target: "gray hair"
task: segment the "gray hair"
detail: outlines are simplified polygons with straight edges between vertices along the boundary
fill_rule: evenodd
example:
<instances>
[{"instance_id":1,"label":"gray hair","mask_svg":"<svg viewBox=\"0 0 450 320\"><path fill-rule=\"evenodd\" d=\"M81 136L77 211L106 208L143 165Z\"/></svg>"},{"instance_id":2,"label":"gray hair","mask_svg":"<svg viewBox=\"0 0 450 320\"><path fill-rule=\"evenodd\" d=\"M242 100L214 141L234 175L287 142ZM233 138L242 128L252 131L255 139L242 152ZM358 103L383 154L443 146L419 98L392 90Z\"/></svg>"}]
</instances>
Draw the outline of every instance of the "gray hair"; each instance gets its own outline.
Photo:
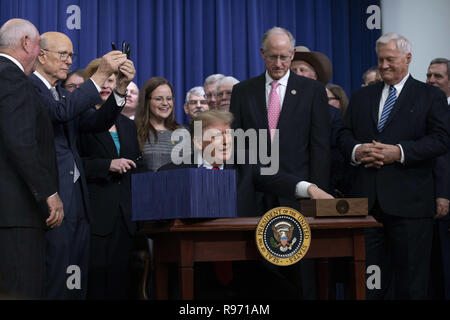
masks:
<instances>
[{"instance_id":1,"label":"gray hair","mask_svg":"<svg viewBox=\"0 0 450 320\"><path fill-rule=\"evenodd\" d=\"M34 25L30 22L26 20L18 18L14 18L16 19L11 19L4 23L0 29L0 48L6 49L10 48L14 48L19 44L21 39L25 36L27 36L31 39L35 39L39 34L36 29Z\"/></svg>"},{"instance_id":2,"label":"gray hair","mask_svg":"<svg viewBox=\"0 0 450 320\"><path fill-rule=\"evenodd\" d=\"M449 74L450 68L450 60L445 58L434 58L430 63L430 65L437 64L446 64L447 68L447 74L450 78L450 72Z\"/></svg>"},{"instance_id":3,"label":"gray hair","mask_svg":"<svg viewBox=\"0 0 450 320\"><path fill-rule=\"evenodd\" d=\"M224 77L226 77L222 74L213 74L209 76L204 80L204 87L206 87L208 85L216 83L218 81Z\"/></svg>"},{"instance_id":4,"label":"gray hair","mask_svg":"<svg viewBox=\"0 0 450 320\"><path fill-rule=\"evenodd\" d=\"M267 40L271 35L276 34L283 34L288 36L290 43L290 51L291 53L294 49L295 45L295 39L291 33L291 32L286 29L279 27L274 27L265 32L262 38L262 42L261 47L264 52L267 50Z\"/></svg>"},{"instance_id":5,"label":"gray hair","mask_svg":"<svg viewBox=\"0 0 450 320\"><path fill-rule=\"evenodd\" d=\"M205 92L203 87L199 86L197 86L192 88L186 93L185 103L186 101L186 104L189 100L189 96L192 94L203 97L205 96Z\"/></svg>"},{"instance_id":6,"label":"gray hair","mask_svg":"<svg viewBox=\"0 0 450 320\"><path fill-rule=\"evenodd\" d=\"M392 40L395 40L397 48L400 52L404 55L411 53L411 44L407 38L399 34L395 33L389 33L382 35L376 42L376 51L378 54L379 47L388 43Z\"/></svg>"},{"instance_id":7,"label":"gray hair","mask_svg":"<svg viewBox=\"0 0 450 320\"><path fill-rule=\"evenodd\" d=\"M216 94L218 89L218 88L223 85L228 85L230 84L234 86L235 84L239 83L239 80L231 76L227 76L225 77L224 77L217 82L216 89Z\"/></svg>"}]
</instances>

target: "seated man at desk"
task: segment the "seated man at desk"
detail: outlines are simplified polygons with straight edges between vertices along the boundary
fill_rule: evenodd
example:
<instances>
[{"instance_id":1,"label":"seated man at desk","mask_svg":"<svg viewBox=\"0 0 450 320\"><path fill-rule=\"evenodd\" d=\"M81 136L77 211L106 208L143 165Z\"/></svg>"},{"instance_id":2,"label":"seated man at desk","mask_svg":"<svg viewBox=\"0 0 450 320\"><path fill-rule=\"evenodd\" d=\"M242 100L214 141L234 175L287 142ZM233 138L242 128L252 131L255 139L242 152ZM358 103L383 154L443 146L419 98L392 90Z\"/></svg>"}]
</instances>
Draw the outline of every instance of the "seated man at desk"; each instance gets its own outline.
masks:
<instances>
[{"instance_id":1,"label":"seated man at desk","mask_svg":"<svg viewBox=\"0 0 450 320\"><path fill-rule=\"evenodd\" d=\"M288 174L278 173L271 175L262 175L259 165L245 164L231 164L230 160L233 153L233 139L230 126L233 120L233 116L230 112L221 110L209 110L201 113L191 122L190 131L193 145L195 152L181 164L168 163L159 170L168 170L186 168L200 168L222 170L236 170L237 214L241 217L261 215L265 212L258 212L256 197L256 191L271 193L285 198L294 199L298 198L329 199L333 197L313 184L306 181L301 181L296 177ZM284 290L286 297L296 295L289 292L296 292L298 287L291 284L297 276L287 276L280 274L278 268L262 263L257 262L253 263L234 263L232 275L230 272L231 268L224 268L223 263L215 263L216 279L224 286L218 288L211 279L214 271L205 264L196 265L196 298L225 298L248 297L261 292L260 288L255 287L255 282L249 278L269 279L263 291L268 292L273 289L277 291L281 288L291 287L292 290L288 289ZM201 124L201 137L194 129L195 123ZM235 285L233 289L228 286L232 278ZM230 293L230 290L238 290L239 292ZM268 210L272 208L264 208Z\"/></svg>"},{"instance_id":2,"label":"seated man at desk","mask_svg":"<svg viewBox=\"0 0 450 320\"><path fill-rule=\"evenodd\" d=\"M200 168L222 170L236 170L237 213L239 217L258 216L265 212L258 212L256 205L255 191L259 191L267 193L272 193L278 196L292 199L301 198L322 199L333 198L333 197L313 184L306 181L301 181L296 177L288 174L278 173L271 175L262 175L259 165L245 164L237 164L238 161L230 161L233 153L233 139L230 126L233 120L233 116L230 112L221 110L208 110L198 115L190 124L190 131L194 153L189 156L183 163L178 165L170 163L162 167L160 170L168 170L186 168ZM196 123L201 125L201 132L202 136L197 136L194 127ZM268 210L272 208L265 208Z\"/></svg>"}]
</instances>

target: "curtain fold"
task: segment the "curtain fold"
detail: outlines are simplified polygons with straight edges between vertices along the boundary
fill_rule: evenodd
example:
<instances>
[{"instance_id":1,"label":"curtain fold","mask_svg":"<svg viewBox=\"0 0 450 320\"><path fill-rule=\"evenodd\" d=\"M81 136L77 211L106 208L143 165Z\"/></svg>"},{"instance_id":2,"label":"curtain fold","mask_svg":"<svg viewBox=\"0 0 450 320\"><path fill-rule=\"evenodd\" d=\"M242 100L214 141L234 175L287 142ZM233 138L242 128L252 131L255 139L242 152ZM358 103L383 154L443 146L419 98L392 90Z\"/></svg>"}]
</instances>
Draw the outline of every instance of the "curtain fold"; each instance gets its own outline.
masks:
<instances>
[{"instance_id":1,"label":"curtain fold","mask_svg":"<svg viewBox=\"0 0 450 320\"><path fill-rule=\"evenodd\" d=\"M186 91L195 86L202 85L205 77L215 72L233 76L241 81L256 76L265 70L259 49L262 35L268 29L274 26L286 27L296 37L296 45L304 45L315 51L321 51L329 57L333 64L333 77L331 81L342 86L348 94L360 87L362 73L371 66L376 64L375 41L381 34L380 29L368 30L365 23L369 15L365 12L369 5L379 5L380 0L0 0L0 24L14 17L27 19L34 23L40 32L59 31L69 35L74 45L74 50L78 57L71 68L83 68L92 60L110 51L112 40L120 47L123 39L131 44L131 56L137 71L135 82L141 87L151 76L162 76L171 81L175 89L176 119L183 124L187 121L183 108ZM75 29L66 22L73 14L73 6L78 6L81 16L80 29Z\"/></svg>"}]
</instances>

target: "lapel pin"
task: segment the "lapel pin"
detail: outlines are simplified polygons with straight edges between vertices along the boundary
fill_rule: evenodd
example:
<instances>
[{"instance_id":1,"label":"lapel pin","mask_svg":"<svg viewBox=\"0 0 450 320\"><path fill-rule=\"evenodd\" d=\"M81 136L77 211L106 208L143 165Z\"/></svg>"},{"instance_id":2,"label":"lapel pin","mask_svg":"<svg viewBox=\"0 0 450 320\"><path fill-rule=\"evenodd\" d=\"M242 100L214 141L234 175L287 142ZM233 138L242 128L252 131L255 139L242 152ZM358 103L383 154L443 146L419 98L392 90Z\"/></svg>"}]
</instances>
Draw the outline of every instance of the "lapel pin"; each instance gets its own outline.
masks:
<instances>
[{"instance_id":1,"label":"lapel pin","mask_svg":"<svg viewBox=\"0 0 450 320\"><path fill-rule=\"evenodd\" d=\"M292 95L296 95L297 91L295 90L291 90L291 93Z\"/></svg>"},{"instance_id":2,"label":"lapel pin","mask_svg":"<svg viewBox=\"0 0 450 320\"><path fill-rule=\"evenodd\" d=\"M65 99L67 97L63 95L62 98Z\"/></svg>"}]
</instances>

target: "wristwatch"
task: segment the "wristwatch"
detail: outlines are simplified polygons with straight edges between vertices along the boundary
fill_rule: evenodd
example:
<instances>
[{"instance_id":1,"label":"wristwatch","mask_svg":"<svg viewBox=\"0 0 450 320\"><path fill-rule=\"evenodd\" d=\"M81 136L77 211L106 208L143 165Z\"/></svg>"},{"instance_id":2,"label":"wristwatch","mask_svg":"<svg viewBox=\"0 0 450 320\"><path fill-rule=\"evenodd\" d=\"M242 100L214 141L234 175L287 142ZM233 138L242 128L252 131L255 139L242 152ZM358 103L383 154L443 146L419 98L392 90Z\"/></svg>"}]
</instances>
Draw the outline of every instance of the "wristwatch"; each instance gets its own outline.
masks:
<instances>
[{"instance_id":1,"label":"wristwatch","mask_svg":"<svg viewBox=\"0 0 450 320\"><path fill-rule=\"evenodd\" d=\"M128 90L124 91L126 92L124 93L123 94L118 92L117 87L112 91L119 96L119 97L124 98L127 96Z\"/></svg>"}]
</instances>

